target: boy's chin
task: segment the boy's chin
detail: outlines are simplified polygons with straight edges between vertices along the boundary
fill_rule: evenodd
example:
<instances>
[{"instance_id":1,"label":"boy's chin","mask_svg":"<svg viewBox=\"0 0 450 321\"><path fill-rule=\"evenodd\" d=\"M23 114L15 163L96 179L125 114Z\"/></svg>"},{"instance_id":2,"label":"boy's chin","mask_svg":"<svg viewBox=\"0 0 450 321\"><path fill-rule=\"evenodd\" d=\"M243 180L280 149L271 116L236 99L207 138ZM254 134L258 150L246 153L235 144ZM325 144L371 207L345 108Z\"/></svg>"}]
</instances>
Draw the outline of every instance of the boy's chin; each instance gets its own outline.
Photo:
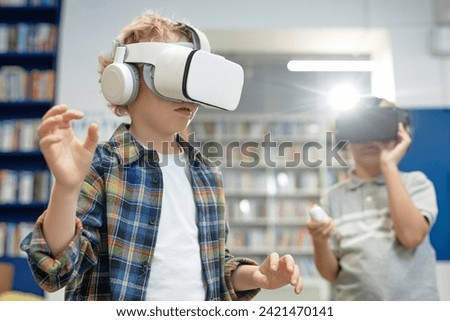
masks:
<instances>
[{"instance_id":1,"label":"boy's chin","mask_svg":"<svg viewBox=\"0 0 450 321\"><path fill-rule=\"evenodd\" d=\"M380 166L380 161L379 154L377 155L367 155L361 159L360 160L359 162L360 164L366 166L364 167L379 168Z\"/></svg>"}]
</instances>

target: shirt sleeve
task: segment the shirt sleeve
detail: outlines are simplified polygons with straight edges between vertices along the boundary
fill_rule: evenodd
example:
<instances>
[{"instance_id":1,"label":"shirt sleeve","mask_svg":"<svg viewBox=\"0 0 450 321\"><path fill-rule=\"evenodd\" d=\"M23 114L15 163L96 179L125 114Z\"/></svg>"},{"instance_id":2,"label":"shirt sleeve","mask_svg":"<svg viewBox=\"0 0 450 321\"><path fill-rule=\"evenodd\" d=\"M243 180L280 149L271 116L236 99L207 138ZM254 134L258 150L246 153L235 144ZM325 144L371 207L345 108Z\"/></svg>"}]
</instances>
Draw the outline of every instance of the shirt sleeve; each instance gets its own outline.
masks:
<instances>
[{"instance_id":1,"label":"shirt sleeve","mask_svg":"<svg viewBox=\"0 0 450 321\"><path fill-rule=\"evenodd\" d=\"M435 188L432 182L428 179L424 173L418 171L409 173L404 179L405 186L413 202L420 212L425 216L429 223L431 228L435 222L437 218L438 211L436 195Z\"/></svg>"},{"instance_id":2,"label":"shirt sleeve","mask_svg":"<svg viewBox=\"0 0 450 321\"><path fill-rule=\"evenodd\" d=\"M260 290L259 288L245 291L235 291L231 281L232 274L239 266L244 265L250 265L257 266L258 264L254 261L247 258L233 257L229 252L227 248L226 252L225 273L225 280L229 295L231 300L235 301L239 300L240 301L248 301L253 299ZM226 301L230 299L225 298Z\"/></svg>"},{"instance_id":3,"label":"shirt sleeve","mask_svg":"<svg viewBox=\"0 0 450 321\"><path fill-rule=\"evenodd\" d=\"M81 236L83 229L81 222L77 217L76 222L76 229L74 237L63 251L57 256L53 256L44 236L42 227L45 219L46 211L38 218L33 232L28 235L21 243L21 249L27 253L30 266L36 281L46 292L53 292L62 288L71 280L71 276L79 257L86 255L95 256L91 253L92 249L86 241Z\"/></svg>"},{"instance_id":4,"label":"shirt sleeve","mask_svg":"<svg viewBox=\"0 0 450 321\"><path fill-rule=\"evenodd\" d=\"M53 292L62 288L77 277L81 276L94 265L97 263L100 240L100 234L98 229L101 224L101 220L98 215L92 214L102 212L98 200L98 192L89 182L88 177L82 187L78 203L75 233L72 239L63 251L56 256L52 254L44 235L43 230L43 224L47 212L45 211L38 219L33 230L21 243L21 249L27 253L29 265L36 281L46 292Z\"/></svg>"}]
</instances>

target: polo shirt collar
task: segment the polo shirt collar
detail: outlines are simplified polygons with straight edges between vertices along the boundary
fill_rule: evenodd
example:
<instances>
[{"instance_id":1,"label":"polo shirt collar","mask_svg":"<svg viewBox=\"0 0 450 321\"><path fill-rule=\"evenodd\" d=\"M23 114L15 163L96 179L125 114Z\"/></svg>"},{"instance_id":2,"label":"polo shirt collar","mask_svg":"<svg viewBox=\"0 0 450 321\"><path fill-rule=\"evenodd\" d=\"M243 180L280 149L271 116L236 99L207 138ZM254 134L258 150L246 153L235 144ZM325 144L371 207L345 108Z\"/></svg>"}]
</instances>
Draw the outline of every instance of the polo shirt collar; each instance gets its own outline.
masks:
<instances>
[{"instance_id":1,"label":"polo shirt collar","mask_svg":"<svg viewBox=\"0 0 450 321\"><path fill-rule=\"evenodd\" d=\"M350 171L349 181L348 186L350 190L352 190L356 189L362 185L365 184L369 183L373 183L377 185L384 185L385 183L385 179L383 175L381 174L373 178L368 180L364 179L362 179L354 174L354 169Z\"/></svg>"}]
</instances>

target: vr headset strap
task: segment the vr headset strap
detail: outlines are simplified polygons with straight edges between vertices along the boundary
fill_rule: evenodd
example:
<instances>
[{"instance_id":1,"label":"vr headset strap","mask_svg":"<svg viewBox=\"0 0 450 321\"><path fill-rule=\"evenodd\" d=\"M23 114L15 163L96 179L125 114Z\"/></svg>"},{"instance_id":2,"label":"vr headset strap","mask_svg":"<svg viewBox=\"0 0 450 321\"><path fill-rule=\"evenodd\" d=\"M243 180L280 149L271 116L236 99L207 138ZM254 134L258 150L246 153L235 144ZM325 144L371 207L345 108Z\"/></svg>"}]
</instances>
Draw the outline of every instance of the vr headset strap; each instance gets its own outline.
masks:
<instances>
[{"instance_id":1,"label":"vr headset strap","mask_svg":"<svg viewBox=\"0 0 450 321\"><path fill-rule=\"evenodd\" d=\"M125 45L126 49L126 56L124 62L131 63L145 63L155 65L155 60L163 50L167 49L173 46L175 44L171 43L145 42L142 42L140 43L136 43Z\"/></svg>"},{"instance_id":2,"label":"vr headset strap","mask_svg":"<svg viewBox=\"0 0 450 321\"><path fill-rule=\"evenodd\" d=\"M192 36L193 37L194 49L203 50L210 52L211 52L210 45L208 40L205 34L199 30L191 26L187 25L186 26L187 28L191 30Z\"/></svg>"}]
</instances>

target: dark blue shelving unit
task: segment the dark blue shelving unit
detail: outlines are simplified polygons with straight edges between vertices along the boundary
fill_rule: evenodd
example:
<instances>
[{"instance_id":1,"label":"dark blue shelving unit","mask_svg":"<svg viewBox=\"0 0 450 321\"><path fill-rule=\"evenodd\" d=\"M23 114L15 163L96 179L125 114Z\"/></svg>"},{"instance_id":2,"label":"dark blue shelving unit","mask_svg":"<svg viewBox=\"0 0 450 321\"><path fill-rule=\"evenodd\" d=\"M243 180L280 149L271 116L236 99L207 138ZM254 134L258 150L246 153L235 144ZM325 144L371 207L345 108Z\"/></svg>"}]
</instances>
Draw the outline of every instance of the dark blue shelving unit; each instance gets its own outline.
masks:
<instances>
[{"instance_id":1,"label":"dark blue shelving unit","mask_svg":"<svg viewBox=\"0 0 450 321\"><path fill-rule=\"evenodd\" d=\"M438 218L431 231L431 241L436 251L438 260L446 261L450 260L450 169L450 109L412 109L411 112L413 128L414 128L413 140L409 150L400 164L400 170L409 171L419 170L425 173L435 186L439 213Z\"/></svg>"},{"instance_id":2,"label":"dark blue shelving unit","mask_svg":"<svg viewBox=\"0 0 450 321\"><path fill-rule=\"evenodd\" d=\"M62 0L48 1L42 0L40 6L33 6L29 5L20 7L10 6L0 6L0 23L4 26L11 26L21 24L34 25L42 23L54 24L59 30ZM0 68L8 66L19 66L28 71L35 69L40 70L56 70L57 66L57 44L52 52L43 51L37 52L0 52ZM54 99L47 101L37 101L27 98L22 101L0 101L0 122L7 120L40 119L54 103ZM44 158L39 150L24 151L14 150L0 151L0 170L29 171L39 171L47 169ZM16 202L8 203L0 203L0 222L15 224L23 222L34 222L47 206L46 202L33 202L25 204ZM44 295L42 289L38 286L33 277L26 258L22 256L10 256L7 252L5 256L0 256L0 262L6 262L14 265L14 277L12 290ZM56 35L56 44L58 41L58 35Z\"/></svg>"}]
</instances>

